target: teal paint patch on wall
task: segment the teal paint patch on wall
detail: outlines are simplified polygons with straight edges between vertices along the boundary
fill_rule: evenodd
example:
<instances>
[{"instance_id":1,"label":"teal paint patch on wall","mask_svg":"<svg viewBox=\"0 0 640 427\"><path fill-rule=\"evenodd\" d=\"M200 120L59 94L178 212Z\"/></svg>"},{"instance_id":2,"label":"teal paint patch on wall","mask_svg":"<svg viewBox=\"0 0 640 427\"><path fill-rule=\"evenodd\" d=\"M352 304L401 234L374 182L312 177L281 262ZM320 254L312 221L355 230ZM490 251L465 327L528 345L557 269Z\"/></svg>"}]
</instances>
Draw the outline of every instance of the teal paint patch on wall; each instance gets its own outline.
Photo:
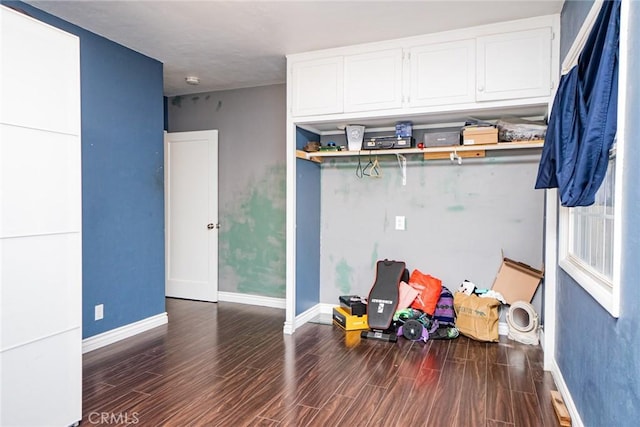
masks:
<instances>
[{"instance_id":1,"label":"teal paint patch on wall","mask_svg":"<svg viewBox=\"0 0 640 427\"><path fill-rule=\"evenodd\" d=\"M219 239L220 272L230 271L236 283L237 292L272 297L285 298L285 290L285 165L277 164L265 170L263 176L250 180L246 188L235 200L234 204L222 208L221 222L223 226Z\"/></svg>"},{"instance_id":2,"label":"teal paint patch on wall","mask_svg":"<svg viewBox=\"0 0 640 427\"><path fill-rule=\"evenodd\" d=\"M371 267L374 268L376 267L376 264L379 258L378 252L379 242L376 242L373 249L371 259Z\"/></svg>"},{"instance_id":3,"label":"teal paint patch on wall","mask_svg":"<svg viewBox=\"0 0 640 427\"><path fill-rule=\"evenodd\" d=\"M460 205L452 205L454 206L449 206L447 207L447 211L452 212L461 212L465 210L464 206Z\"/></svg>"},{"instance_id":4,"label":"teal paint patch on wall","mask_svg":"<svg viewBox=\"0 0 640 427\"><path fill-rule=\"evenodd\" d=\"M343 257L336 266L336 273L335 275L337 288L342 292L342 295L349 295L351 288L351 276L353 272L353 269L347 262Z\"/></svg>"}]
</instances>

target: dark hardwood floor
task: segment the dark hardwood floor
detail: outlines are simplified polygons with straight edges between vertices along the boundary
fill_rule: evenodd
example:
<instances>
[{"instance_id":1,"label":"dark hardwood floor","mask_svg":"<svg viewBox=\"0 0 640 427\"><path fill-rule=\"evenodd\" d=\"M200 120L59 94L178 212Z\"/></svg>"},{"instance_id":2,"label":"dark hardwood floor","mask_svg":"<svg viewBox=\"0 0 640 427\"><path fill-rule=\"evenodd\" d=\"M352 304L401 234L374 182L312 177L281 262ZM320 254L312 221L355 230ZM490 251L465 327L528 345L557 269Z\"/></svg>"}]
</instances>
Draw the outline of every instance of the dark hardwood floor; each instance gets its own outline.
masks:
<instances>
[{"instance_id":1,"label":"dark hardwood floor","mask_svg":"<svg viewBox=\"0 0 640 427\"><path fill-rule=\"evenodd\" d=\"M359 332L346 333L334 326L312 323L304 325L291 337L282 333L285 312L281 310L228 303L208 303L167 299L169 324L83 355L83 425L194 426L479 426L557 426L549 391L555 388L551 374L542 370L542 349L501 338L501 343L482 343L463 337L450 341L411 342L401 338L395 343L359 339Z\"/></svg>"}]
</instances>

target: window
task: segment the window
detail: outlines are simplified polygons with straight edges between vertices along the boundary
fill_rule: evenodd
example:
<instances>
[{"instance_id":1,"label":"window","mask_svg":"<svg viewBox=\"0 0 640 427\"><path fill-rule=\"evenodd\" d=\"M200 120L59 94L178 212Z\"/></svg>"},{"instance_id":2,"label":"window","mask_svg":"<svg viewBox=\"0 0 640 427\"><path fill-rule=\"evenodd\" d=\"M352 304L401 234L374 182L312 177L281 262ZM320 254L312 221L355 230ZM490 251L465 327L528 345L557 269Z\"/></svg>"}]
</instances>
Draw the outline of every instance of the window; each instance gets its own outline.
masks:
<instances>
[{"instance_id":1,"label":"window","mask_svg":"<svg viewBox=\"0 0 640 427\"><path fill-rule=\"evenodd\" d=\"M592 206L575 208L560 208L560 217L558 233L559 247L559 265L602 306L614 317L620 317L621 270L623 206L625 202L623 195L624 159L625 140L630 137L626 125L627 119L627 90L619 90L617 94L617 108L616 139L610 152L606 176L595 197L595 202ZM620 23L618 56L619 62L618 88L626 88L631 75L628 63L628 35L630 25L629 2L604 2L596 0L589 15L592 19L601 7L620 5L619 15ZM580 31L590 32L593 21L588 18ZM584 44L574 42L576 49L576 55L581 55ZM568 65L562 67L569 70Z\"/></svg>"},{"instance_id":2,"label":"window","mask_svg":"<svg viewBox=\"0 0 640 427\"><path fill-rule=\"evenodd\" d=\"M616 181L616 143L611 151L606 176L600 188L596 194L595 203L587 207L561 208L560 235L562 236L560 244L560 266L604 307L614 316L618 317L618 304L615 268L616 258L615 243Z\"/></svg>"}]
</instances>

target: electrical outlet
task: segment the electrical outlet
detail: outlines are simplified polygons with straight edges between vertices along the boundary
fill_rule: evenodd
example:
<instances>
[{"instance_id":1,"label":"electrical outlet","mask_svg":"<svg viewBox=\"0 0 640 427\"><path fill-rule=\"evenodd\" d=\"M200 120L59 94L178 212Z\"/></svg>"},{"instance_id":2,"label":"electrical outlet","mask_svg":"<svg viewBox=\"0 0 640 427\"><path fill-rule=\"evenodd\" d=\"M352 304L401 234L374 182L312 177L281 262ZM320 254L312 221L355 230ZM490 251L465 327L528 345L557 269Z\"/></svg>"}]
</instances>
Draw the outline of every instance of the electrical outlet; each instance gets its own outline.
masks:
<instances>
[{"instance_id":1,"label":"electrical outlet","mask_svg":"<svg viewBox=\"0 0 640 427\"><path fill-rule=\"evenodd\" d=\"M396 216L395 219L395 229L398 230L405 230L405 216Z\"/></svg>"},{"instance_id":2,"label":"electrical outlet","mask_svg":"<svg viewBox=\"0 0 640 427\"><path fill-rule=\"evenodd\" d=\"M104 305L102 304L98 304L100 305L96 305L94 309L94 316L96 321L99 320L103 319L104 315Z\"/></svg>"}]
</instances>

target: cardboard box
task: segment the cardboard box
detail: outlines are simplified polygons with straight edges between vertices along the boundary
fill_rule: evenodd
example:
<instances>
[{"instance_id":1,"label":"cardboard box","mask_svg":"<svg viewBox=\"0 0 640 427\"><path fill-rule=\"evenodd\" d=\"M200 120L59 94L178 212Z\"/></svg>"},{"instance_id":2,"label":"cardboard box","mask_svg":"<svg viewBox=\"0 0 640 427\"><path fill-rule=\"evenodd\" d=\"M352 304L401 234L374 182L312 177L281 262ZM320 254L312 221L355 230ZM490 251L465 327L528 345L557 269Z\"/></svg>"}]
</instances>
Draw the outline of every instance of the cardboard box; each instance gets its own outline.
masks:
<instances>
[{"instance_id":1,"label":"cardboard box","mask_svg":"<svg viewBox=\"0 0 640 427\"><path fill-rule=\"evenodd\" d=\"M469 127L463 128L462 133L462 141L463 145L472 145L493 144L497 144L498 140L498 129L494 127L486 126L488 127Z\"/></svg>"},{"instance_id":2,"label":"cardboard box","mask_svg":"<svg viewBox=\"0 0 640 427\"><path fill-rule=\"evenodd\" d=\"M442 129L431 131L425 132L423 140L425 147L444 146L451 146L460 144L460 128L453 128L451 129Z\"/></svg>"},{"instance_id":3,"label":"cardboard box","mask_svg":"<svg viewBox=\"0 0 640 427\"><path fill-rule=\"evenodd\" d=\"M504 257L491 289L502 294L507 304L512 304L517 301L521 301L530 302L543 276L543 271L534 268L526 264Z\"/></svg>"},{"instance_id":4,"label":"cardboard box","mask_svg":"<svg viewBox=\"0 0 640 427\"><path fill-rule=\"evenodd\" d=\"M454 292L454 307L456 314L456 326L461 334L478 341L495 342L499 341L499 315L498 308L501 302L493 298L481 298L474 294L468 295L462 292Z\"/></svg>"},{"instance_id":5,"label":"cardboard box","mask_svg":"<svg viewBox=\"0 0 640 427\"><path fill-rule=\"evenodd\" d=\"M362 330L369 329L368 323L368 319L367 315L359 316L353 316L346 312L346 310L342 307L338 306L333 308L333 323L338 326L345 330L349 331L354 330Z\"/></svg>"}]
</instances>

